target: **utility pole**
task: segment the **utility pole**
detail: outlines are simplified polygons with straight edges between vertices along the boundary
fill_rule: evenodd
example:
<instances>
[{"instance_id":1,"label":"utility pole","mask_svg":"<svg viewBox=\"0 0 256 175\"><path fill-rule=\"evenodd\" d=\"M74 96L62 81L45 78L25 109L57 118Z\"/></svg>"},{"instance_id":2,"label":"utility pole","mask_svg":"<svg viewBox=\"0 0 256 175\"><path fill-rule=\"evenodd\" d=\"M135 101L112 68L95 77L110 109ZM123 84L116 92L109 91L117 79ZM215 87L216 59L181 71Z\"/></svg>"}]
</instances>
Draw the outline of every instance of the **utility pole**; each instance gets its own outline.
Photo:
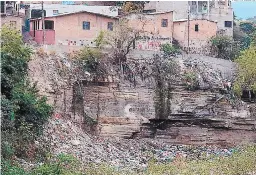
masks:
<instances>
[{"instance_id":1,"label":"utility pole","mask_svg":"<svg viewBox=\"0 0 256 175\"><path fill-rule=\"evenodd\" d=\"M188 51L190 51L189 45L189 41L190 37L189 35L190 31L189 33L190 27L190 5L188 1Z\"/></svg>"},{"instance_id":2,"label":"utility pole","mask_svg":"<svg viewBox=\"0 0 256 175\"><path fill-rule=\"evenodd\" d=\"M42 1L41 5L42 3L42 23L43 37L42 43L44 46L45 40L45 25L44 14L44 10L43 3L45 2Z\"/></svg>"}]
</instances>

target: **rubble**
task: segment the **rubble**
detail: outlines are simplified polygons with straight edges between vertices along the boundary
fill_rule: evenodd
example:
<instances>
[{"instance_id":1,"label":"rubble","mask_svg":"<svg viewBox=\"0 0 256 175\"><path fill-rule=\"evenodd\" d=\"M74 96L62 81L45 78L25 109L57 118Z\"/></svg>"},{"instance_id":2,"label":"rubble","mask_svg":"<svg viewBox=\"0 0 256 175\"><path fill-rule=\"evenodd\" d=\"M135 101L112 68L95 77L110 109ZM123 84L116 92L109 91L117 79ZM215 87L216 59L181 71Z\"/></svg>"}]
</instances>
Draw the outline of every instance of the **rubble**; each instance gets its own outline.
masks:
<instances>
[{"instance_id":1,"label":"rubble","mask_svg":"<svg viewBox=\"0 0 256 175\"><path fill-rule=\"evenodd\" d=\"M178 158L182 157L187 159L202 158L216 155L223 156L230 156L236 149L229 148L225 149L222 149L215 146L196 146L198 147L181 145L170 145L155 139L125 139L110 137L104 137L104 138L93 136L86 133L81 129L73 124L68 119L60 118L59 117L50 119L48 124L45 129L44 136L46 138L51 138L51 147L53 155L63 153L72 154L85 164L91 163L100 164L105 162L118 169L124 169L126 168L134 170L142 170L146 168L149 161L153 159L159 162L165 163L166 162L171 162Z\"/></svg>"}]
</instances>

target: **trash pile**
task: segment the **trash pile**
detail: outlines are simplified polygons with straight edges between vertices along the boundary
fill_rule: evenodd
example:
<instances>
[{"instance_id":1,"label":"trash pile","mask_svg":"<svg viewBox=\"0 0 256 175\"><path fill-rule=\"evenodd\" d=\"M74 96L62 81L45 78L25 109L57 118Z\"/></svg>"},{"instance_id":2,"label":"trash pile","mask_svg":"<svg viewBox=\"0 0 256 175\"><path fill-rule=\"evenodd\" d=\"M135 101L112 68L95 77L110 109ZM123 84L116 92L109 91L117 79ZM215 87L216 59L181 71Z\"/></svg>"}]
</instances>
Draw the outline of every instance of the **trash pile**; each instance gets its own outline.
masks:
<instances>
[{"instance_id":1,"label":"trash pile","mask_svg":"<svg viewBox=\"0 0 256 175\"><path fill-rule=\"evenodd\" d=\"M183 62L186 67L191 69L195 72L197 76L197 80L199 84L199 88L202 89L209 89L214 88L221 89L225 88L223 83L227 83L229 84L233 81L234 77L235 64L227 60L221 60L216 58L212 58L204 57L203 58L194 56L194 57L191 56L184 60Z\"/></svg>"},{"instance_id":2,"label":"trash pile","mask_svg":"<svg viewBox=\"0 0 256 175\"><path fill-rule=\"evenodd\" d=\"M59 117L50 119L48 124L45 129L44 139L50 139L52 154L58 154L63 153L72 154L85 164L92 163L98 164L107 163L118 169L142 170L148 167L148 162L153 159L162 163L174 161L176 158L183 157L189 159L202 158L216 155L227 156L231 155L236 149L223 149L212 146L208 147L202 146L192 147L194 146L174 145L168 145L158 140L148 139L132 139L110 138L101 138L87 134L68 120Z\"/></svg>"}]
</instances>

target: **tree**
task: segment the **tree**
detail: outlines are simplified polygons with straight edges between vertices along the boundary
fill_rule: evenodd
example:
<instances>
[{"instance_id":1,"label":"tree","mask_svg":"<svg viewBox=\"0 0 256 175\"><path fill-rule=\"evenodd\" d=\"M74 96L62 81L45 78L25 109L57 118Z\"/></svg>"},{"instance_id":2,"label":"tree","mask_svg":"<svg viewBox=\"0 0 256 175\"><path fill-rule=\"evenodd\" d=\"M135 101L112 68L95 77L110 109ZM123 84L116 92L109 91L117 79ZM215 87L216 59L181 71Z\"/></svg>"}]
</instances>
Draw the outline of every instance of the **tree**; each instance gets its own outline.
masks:
<instances>
[{"instance_id":1,"label":"tree","mask_svg":"<svg viewBox=\"0 0 256 175\"><path fill-rule=\"evenodd\" d=\"M126 19L121 19L118 24L114 26L114 30L111 32L110 32L107 34L105 39L107 44L108 44L112 47L115 57L115 62L120 64L120 65L124 62L126 62L126 55L129 53L133 46L133 43L139 38L142 31L143 30L138 30L131 28L128 24L128 20Z\"/></svg>"},{"instance_id":2,"label":"tree","mask_svg":"<svg viewBox=\"0 0 256 175\"><path fill-rule=\"evenodd\" d=\"M233 60L235 57L239 56L240 50L240 43L238 42L233 41L233 39L231 37L227 36L216 36L212 38L211 38L210 42L212 43L212 48L217 51L217 57L229 60Z\"/></svg>"},{"instance_id":3,"label":"tree","mask_svg":"<svg viewBox=\"0 0 256 175\"><path fill-rule=\"evenodd\" d=\"M2 139L1 150L4 156L3 159L10 158L10 155L14 154L19 157L26 157L29 150L28 147L34 140L37 136L41 134L43 127L43 125L51 114L52 109L51 106L46 103L46 97L40 97L37 93L36 84L31 85L27 77L28 62L30 57L31 50L25 46L21 39L21 37L17 31L3 27L1 31L2 36L1 41L1 87L1 106L2 104L1 113L1 129Z\"/></svg>"},{"instance_id":4,"label":"tree","mask_svg":"<svg viewBox=\"0 0 256 175\"><path fill-rule=\"evenodd\" d=\"M171 112L171 92L173 88L170 82L174 82L177 75L179 71L178 70L179 67L177 63L172 59L166 56L163 57L158 55L155 55L153 59L153 64L150 66L152 70L152 74L151 75L154 79L156 84L155 91L155 107L156 117L160 119L164 119L168 118L168 117Z\"/></svg>"},{"instance_id":5,"label":"tree","mask_svg":"<svg viewBox=\"0 0 256 175\"><path fill-rule=\"evenodd\" d=\"M238 75L236 80L234 84L234 89L236 93L236 94L240 96L242 94L242 90L251 90L255 92L256 92L256 47L251 46L250 48L242 52L241 56L236 59L235 62L238 63L239 69Z\"/></svg>"},{"instance_id":6,"label":"tree","mask_svg":"<svg viewBox=\"0 0 256 175\"><path fill-rule=\"evenodd\" d=\"M22 36L21 36L19 31L15 30L12 29L6 26L2 26L1 31L1 50L2 52L10 54L12 56L17 58L18 57L26 59L29 59L30 55L32 51L29 47L24 46L24 44L22 40Z\"/></svg>"},{"instance_id":7,"label":"tree","mask_svg":"<svg viewBox=\"0 0 256 175\"><path fill-rule=\"evenodd\" d=\"M127 14L130 13L135 13L142 12L146 3L150 2L148 1L116 1L116 5L119 6L123 7L122 8L123 13Z\"/></svg>"},{"instance_id":8,"label":"tree","mask_svg":"<svg viewBox=\"0 0 256 175\"><path fill-rule=\"evenodd\" d=\"M241 30L247 34L249 35L253 33L255 30L254 24L251 22L241 22L243 23L239 23L241 24L239 25Z\"/></svg>"}]
</instances>

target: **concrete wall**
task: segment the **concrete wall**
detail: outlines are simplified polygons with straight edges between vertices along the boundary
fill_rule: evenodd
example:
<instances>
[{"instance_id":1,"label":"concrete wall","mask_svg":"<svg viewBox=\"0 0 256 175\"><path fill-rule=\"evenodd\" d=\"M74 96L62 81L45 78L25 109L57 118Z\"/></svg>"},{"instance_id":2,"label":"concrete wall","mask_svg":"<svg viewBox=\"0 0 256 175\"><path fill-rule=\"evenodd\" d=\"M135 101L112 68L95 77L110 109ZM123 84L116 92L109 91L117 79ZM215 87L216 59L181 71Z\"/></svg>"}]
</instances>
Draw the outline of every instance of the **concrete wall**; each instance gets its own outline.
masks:
<instances>
[{"instance_id":1,"label":"concrete wall","mask_svg":"<svg viewBox=\"0 0 256 175\"><path fill-rule=\"evenodd\" d=\"M205 47L208 45L208 42L210 38L216 35L217 31L217 23L211 21L205 20L191 20L189 23L190 27L189 28L189 47L193 49ZM188 46L188 22L186 21L176 21L178 22L174 22L174 31L173 35L174 39L178 40L181 46L186 47ZM195 31L195 27L196 23L199 27L199 31Z\"/></svg>"},{"instance_id":2,"label":"concrete wall","mask_svg":"<svg viewBox=\"0 0 256 175\"><path fill-rule=\"evenodd\" d=\"M164 43L172 43L172 39L173 21L173 15L172 11L167 13L157 13L138 15L131 15L127 18L129 19L128 24L131 27L137 30L141 30L143 34L141 38L140 39L136 41L136 49L143 50L158 50L160 49L160 45ZM162 19L167 19L168 21L168 26L166 27L162 27Z\"/></svg>"}]
</instances>

